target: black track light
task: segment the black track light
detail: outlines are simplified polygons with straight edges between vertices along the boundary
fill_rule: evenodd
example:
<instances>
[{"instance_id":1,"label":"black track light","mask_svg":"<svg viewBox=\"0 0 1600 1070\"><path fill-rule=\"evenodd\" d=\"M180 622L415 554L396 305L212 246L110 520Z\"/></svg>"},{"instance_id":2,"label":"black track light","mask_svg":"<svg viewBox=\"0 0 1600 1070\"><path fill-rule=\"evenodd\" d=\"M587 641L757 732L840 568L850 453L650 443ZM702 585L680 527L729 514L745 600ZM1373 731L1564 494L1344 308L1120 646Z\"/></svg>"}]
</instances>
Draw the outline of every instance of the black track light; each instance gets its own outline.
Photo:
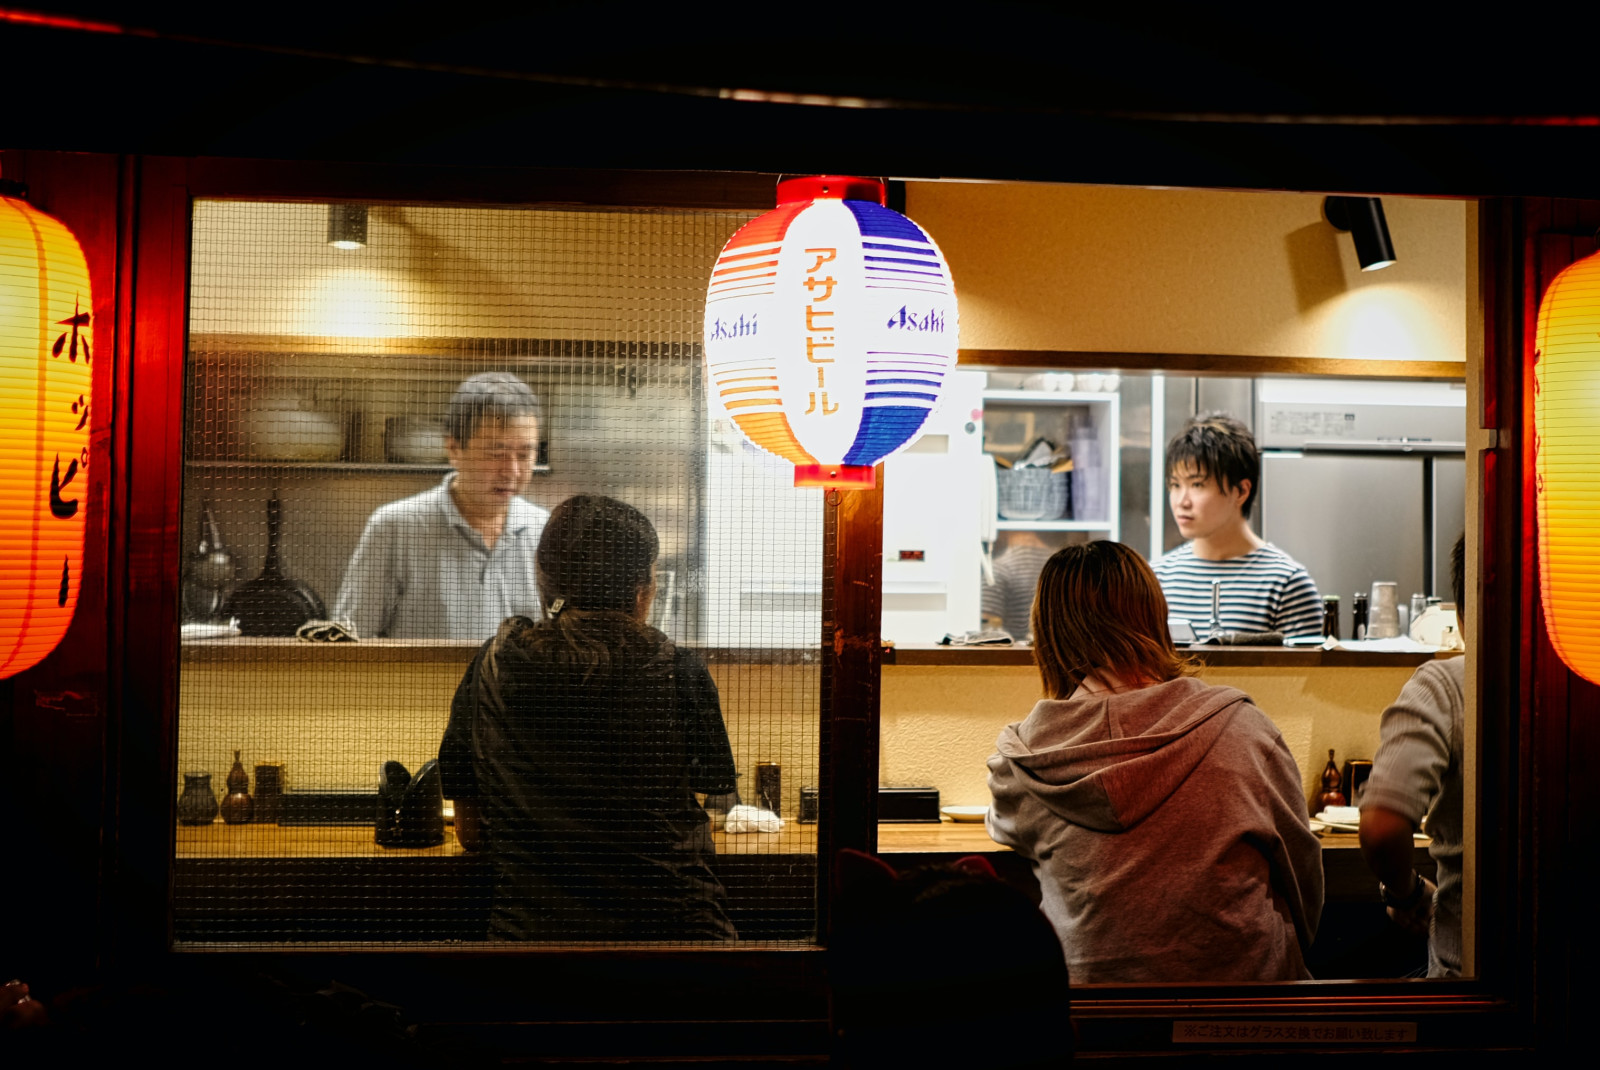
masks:
<instances>
[{"instance_id":1,"label":"black track light","mask_svg":"<svg viewBox=\"0 0 1600 1070\"><path fill-rule=\"evenodd\" d=\"M1326 220L1338 230L1351 232L1361 270L1372 271L1390 266L1397 260L1380 199L1371 197L1328 196L1324 200L1323 209Z\"/></svg>"}]
</instances>

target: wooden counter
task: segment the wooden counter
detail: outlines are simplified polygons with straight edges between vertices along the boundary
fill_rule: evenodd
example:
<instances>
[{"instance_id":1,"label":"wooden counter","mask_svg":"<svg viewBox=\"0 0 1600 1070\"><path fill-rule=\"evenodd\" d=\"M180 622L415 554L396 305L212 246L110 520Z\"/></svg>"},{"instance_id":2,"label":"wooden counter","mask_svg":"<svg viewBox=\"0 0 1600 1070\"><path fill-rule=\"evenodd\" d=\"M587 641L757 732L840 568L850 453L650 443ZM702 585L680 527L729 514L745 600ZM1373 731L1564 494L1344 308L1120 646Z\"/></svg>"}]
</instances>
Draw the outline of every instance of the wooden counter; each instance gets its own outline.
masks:
<instances>
[{"instance_id":1,"label":"wooden counter","mask_svg":"<svg viewBox=\"0 0 1600 1070\"><path fill-rule=\"evenodd\" d=\"M383 848L374 843L372 825L328 826L226 825L219 820L208 826L178 826L176 852L178 859L359 858L454 857L466 854L448 829L446 844L422 849ZM1010 851L989 838L982 823L945 823L935 824L885 824L879 826L879 849L881 853L928 852L959 854ZM712 833L718 855L815 855L817 826L790 821L778 833L751 833L730 835L722 831Z\"/></svg>"},{"instance_id":2,"label":"wooden counter","mask_svg":"<svg viewBox=\"0 0 1600 1070\"><path fill-rule=\"evenodd\" d=\"M464 853L451 835L445 844L427 849L386 849L374 845L372 826L228 826L219 821L210 826L177 828L172 920L174 937L181 945L248 946L317 943L362 946L385 943L458 944L485 940L493 895L493 866L486 857ZM792 823L774 834L715 835L718 854L711 864L727 891L730 915L745 941L806 945L815 940L817 880L816 826ZM1027 860L989 840L981 823L879 826L879 851L901 869L944 862L966 854L985 854L1001 878L1037 900L1039 889ZM1353 834L1323 837L1327 903L1323 943L1339 951L1341 933L1381 930L1384 923L1376 882L1363 863ZM1425 848L1416 851L1419 872L1434 872Z\"/></svg>"},{"instance_id":3,"label":"wooden counter","mask_svg":"<svg viewBox=\"0 0 1600 1070\"><path fill-rule=\"evenodd\" d=\"M375 844L371 825L326 826L226 825L219 820L209 826L178 826L175 855L180 859L361 858L454 857L466 854L448 829L446 844L420 849L386 848ZM878 825L878 851L883 854L930 854L951 855L1008 852L1012 849L991 841L982 822ZM730 835L722 831L712 833L718 855L814 855L816 851L816 825L788 822L780 832ZM1358 848L1355 833L1328 833L1321 835L1324 851ZM1425 848L1428 842L1419 839L1419 848Z\"/></svg>"}]
</instances>

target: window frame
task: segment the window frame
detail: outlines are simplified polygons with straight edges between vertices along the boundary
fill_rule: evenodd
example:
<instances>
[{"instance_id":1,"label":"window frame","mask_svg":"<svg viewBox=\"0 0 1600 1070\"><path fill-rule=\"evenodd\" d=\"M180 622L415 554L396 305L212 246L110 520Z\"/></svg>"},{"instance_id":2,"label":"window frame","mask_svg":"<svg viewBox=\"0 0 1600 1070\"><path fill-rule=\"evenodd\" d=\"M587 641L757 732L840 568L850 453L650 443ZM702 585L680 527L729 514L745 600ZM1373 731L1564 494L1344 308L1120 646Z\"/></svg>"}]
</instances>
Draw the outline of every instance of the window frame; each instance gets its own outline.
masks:
<instances>
[{"instance_id":1,"label":"window frame","mask_svg":"<svg viewBox=\"0 0 1600 1070\"><path fill-rule=\"evenodd\" d=\"M125 439L112 499L111 721L108 949L123 966L161 963L170 957L175 793L183 403L191 203L198 198L388 202L464 205L767 208L773 175L422 167L146 157L125 166L123 241L118 249L118 322L126 382L118 402ZM1465 370L1483 383L1484 426L1497 429L1498 445L1479 457L1482 577L1478 634L1479 663L1478 918L1512 918L1513 925L1478 925L1479 977L1463 982L1315 982L1278 986L1161 986L1097 989L1074 1001L1082 1051L1171 1051L1174 1021L1256 1018L1421 1022L1418 1048L1530 1046L1535 1022L1534 979L1547 977L1526 949L1560 940L1537 932L1537 908L1556 892L1544 883L1559 871L1535 849L1542 839L1564 846L1549 824L1566 797L1533 787L1545 771L1564 769L1555 735L1563 726L1535 719L1539 672L1536 581L1523 579L1532 538L1531 378L1526 204L1508 200L1480 203L1485 356ZM834 566L825 584L818 932L825 946L831 889L828 861L839 847L876 848L882 489L827 493L824 503L824 553ZM598 1007L614 985L640 1001L626 1006L655 1020L706 1016L703 1004L667 999L643 978L680 971L705 988L755 985L790 998L791 1014L774 1016L768 1026L814 1044L826 1015L821 949L705 951L480 949L443 953L384 946L365 956L338 956L342 976L381 975L430 993L442 978L472 976L475 992L493 985L508 1013L540 998L517 964L530 955L593 983ZM316 950L213 953L335 961Z\"/></svg>"}]
</instances>

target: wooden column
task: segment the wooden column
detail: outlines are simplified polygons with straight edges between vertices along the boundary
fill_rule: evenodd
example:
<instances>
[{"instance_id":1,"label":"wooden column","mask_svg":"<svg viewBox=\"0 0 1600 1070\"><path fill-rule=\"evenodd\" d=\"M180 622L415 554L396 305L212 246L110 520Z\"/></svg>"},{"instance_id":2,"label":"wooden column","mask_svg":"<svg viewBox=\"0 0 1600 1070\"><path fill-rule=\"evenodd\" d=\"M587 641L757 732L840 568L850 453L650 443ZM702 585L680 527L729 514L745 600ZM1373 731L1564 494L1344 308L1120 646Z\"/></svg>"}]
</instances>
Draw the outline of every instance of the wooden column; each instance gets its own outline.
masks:
<instances>
[{"instance_id":1,"label":"wooden column","mask_svg":"<svg viewBox=\"0 0 1600 1070\"><path fill-rule=\"evenodd\" d=\"M876 486L869 490L827 490L824 495L823 655L821 689L821 765L823 772L818 847L818 933L825 938L829 930L829 906L833 854L840 848L876 851L881 647L883 466L878 465Z\"/></svg>"}]
</instances>

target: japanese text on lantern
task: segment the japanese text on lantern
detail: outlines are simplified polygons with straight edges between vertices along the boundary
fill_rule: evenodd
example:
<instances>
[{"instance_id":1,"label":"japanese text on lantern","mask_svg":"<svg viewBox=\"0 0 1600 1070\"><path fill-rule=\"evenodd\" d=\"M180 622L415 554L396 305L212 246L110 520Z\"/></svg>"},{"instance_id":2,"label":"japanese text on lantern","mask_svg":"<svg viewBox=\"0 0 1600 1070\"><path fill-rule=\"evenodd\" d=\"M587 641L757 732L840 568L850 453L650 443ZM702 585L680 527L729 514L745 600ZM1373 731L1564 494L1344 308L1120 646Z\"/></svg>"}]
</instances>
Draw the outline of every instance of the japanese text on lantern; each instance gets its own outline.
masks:
<instances>
[{"instance_id":1,"label":"japanese text on lantern","mask_svg":"<svg viewBox=\"0 0 1600 1070\"><path fill-rule=\"evenodd\" d=\"M93 309L86 261L79 243L63 224L17 197L0 197L0 429L4 429L7 463L0 467L0 677L7 677L35 665L53 649L65 633L78 602L82 580L85 516L91 506L86 477L92 409Z\"/></svg>"},{"instance_id":2,"label":"japanese text on lantern","mask_svg":"<svg viewBox=\"0 0 1600 1070\"><path fill-rule=\"evenodd\" d=\"M807 248L806 254L815 258L802 285L810 292L810 299L805 308L805 332L807 360L816 366L817 389L809 392L809 404L804 414L809 415L820 410L822 416L831 416L838 412L839 406L828 402L826 374L828 365L834 363L834 358L820 352L835 348L834 327L831 322L835 315L834 310L817 307L831 301L837 281L831 274L818 277L824 265L836 259L837 248Z\"/></svg>"}]
</instances>

